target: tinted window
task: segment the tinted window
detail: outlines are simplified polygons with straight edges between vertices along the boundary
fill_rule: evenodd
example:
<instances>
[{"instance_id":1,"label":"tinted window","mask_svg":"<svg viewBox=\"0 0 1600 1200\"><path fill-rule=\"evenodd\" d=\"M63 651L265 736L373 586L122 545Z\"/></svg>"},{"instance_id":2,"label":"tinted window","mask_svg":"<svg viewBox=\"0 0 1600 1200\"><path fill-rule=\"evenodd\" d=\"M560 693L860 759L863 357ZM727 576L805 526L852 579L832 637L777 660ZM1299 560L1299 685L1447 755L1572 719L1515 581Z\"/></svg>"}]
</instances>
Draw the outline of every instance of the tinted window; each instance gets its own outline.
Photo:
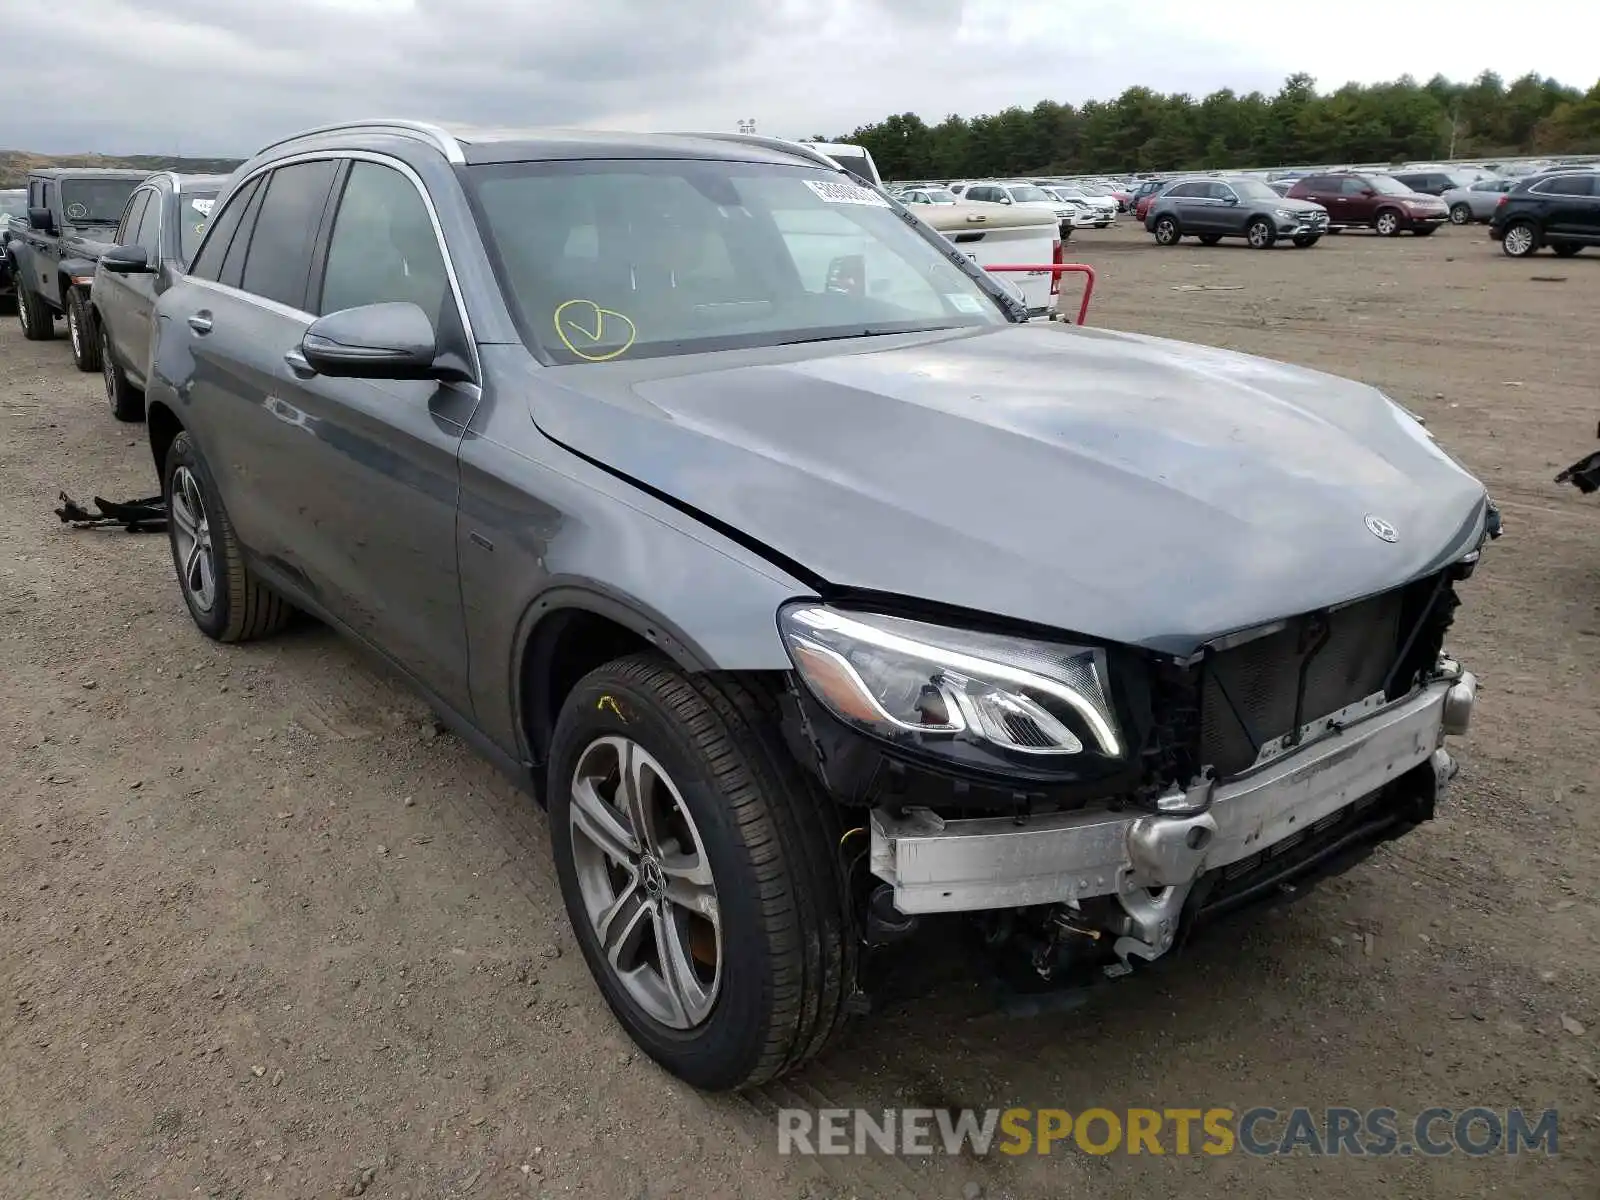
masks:
<instances>
[{"instance_id":1,"label":"tinted window","mask_svg":"<svg viewBox=\"0 0 1600 1200\"><path fill-rule=\"evenodd\" d=\"M251 238L241 284L243 290L298 310L305 308L312 247L338 166L334 160L324 160L291 165L272 171Z\"/></svg>"},{"instance_id":2,"label":"tinted window","mask_svg":"<svg viewBox=\"0 0 1600 1200\"><path fill-rule=\"evenodd\" d=\"M221 277L223 263L240 222L261 183L258 178L250 181L237 191L212 225L200 248L200 252L193 262L191 274L199 278L217 280Z\"/></svg>"},{"instance_id":3,"label":"tinted window","mask_svg":"<svg viewBox=\"0 0 1600 1200\"><path fill-rule=\"evenodd\" d=\"M233 237L222 266L219 282L232 287L241 287L245 263L264 197L267 191L268 177L263 176L240 220L237 231Z\"/></svg>"},{"instance_id":4,"label":"tinted window","mask_svg":"<svg viewBox=\"0 0 1600 1200\"><path fill-rule=\"evenodd\" d=\"M151 193L142 191L134 194L128 203L118 227L115 237L116 244L126 245L135 243L140 218Z\"/></svg>"},{"instance_id":5,"label":"tinted window","mask_svg":"<svg viewBox=\"0 0 1600 1200\"><path fill-rule=\"evenodd\" d=\"M216 190L204 190L184 193L178 201L178 220L180 240L179 258L186 263L192 259L211 217L216 197Z\"/></svg>"},{"instance_id":6,"label":"tinted window","mask_svg":"<svg viewBox=\"0 0 1600 1200\"><path fill-rule=\"evenodd\" d=\"M1587 196L1592 194L1594 177L1587 175L1570 175L1549 178L1536 185L1533 190L1544 194L1568 196Z\"/></svg>"},{"instance_id":7,"label":"tinted window","mask_svg":"<svg viewBox=\"0 0 1600 1200\"><path fill-rule=\"evenodd\" d=\"M324 313L376 303L411 302L421 307L438 326L450 295L444 261L428 210L413 183L398 171L375 163L360 161L352 163L329 242L319 312Z\"/></svg>"},{"instance_id":8,"label":"tinted window","mask_svg":"<svg viewBox=\"0 0 1600 1200\"><path fill-rule=\"evenodd\" d=\"M1345 195L1356 196L1363 195L1369 188L1367 181L1357 177L1343 177L1339 182L1339 190Z\"/></svg>"},{"instance_id":9,"label":"tinted window","mask_svg":"<svg viewBox=\"0 0 1600 1200\"><path fill-rule=\"evenodd\" d=\"M1206 185L1198 183L1181 183L1173 186L1164 194L1176 198L1192 198L1202 195Z\"/></svg>"},{"instance_id":10,"label":"tinted window","mask_svg":"<svg viewBox=\"0 0 1600 1200\"><path fill-rule=\"evenodd\" d=\"M160 222L162 207L159 196L153 193L146 193L147 201L143 208L134 236L135 243L145 249L150 262L154 263L158 260L160 252Z\"/></svg>"}]
</instances>

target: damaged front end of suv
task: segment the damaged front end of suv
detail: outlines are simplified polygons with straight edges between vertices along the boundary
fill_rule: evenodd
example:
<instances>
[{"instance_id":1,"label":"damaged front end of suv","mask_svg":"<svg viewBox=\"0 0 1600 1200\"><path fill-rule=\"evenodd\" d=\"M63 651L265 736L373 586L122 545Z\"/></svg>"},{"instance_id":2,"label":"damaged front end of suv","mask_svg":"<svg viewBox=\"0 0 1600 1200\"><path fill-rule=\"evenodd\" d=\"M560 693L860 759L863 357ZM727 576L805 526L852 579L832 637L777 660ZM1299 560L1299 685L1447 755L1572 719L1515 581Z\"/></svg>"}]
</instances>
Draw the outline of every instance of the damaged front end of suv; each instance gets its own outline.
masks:
<instances>
[{"instance_id":1,"label":"damaged front end of suv","mask_svg":"<svg viewBox=\"0 0 1600 1200\"><path fill-rule=\"evenodd\" d=\"M782 706L789 747L860 821L845 836L856 838L852 880L866 944L882 946L908 937L929 917L964 914L977 921L985 944L1036 984L1080 983L1123 974L1174 949L1191 930L1215 916L1348 868L1377 846L1432 818L1457 768L1444 739L1467 732L1476 698L1477 678L1445 652L1460 583L1474 573L1483 543L1500 534L1499 512L1486 501L1477 546L1435 572L1378 595L1236 631L1181 657L1083 639L1080 644L941 623L925 614L797 601L780 614L780 629L796 668ZM1368 529L1380 541L1396 536L1388 523L1369 516Z\"/></svg>"}]
</instances>

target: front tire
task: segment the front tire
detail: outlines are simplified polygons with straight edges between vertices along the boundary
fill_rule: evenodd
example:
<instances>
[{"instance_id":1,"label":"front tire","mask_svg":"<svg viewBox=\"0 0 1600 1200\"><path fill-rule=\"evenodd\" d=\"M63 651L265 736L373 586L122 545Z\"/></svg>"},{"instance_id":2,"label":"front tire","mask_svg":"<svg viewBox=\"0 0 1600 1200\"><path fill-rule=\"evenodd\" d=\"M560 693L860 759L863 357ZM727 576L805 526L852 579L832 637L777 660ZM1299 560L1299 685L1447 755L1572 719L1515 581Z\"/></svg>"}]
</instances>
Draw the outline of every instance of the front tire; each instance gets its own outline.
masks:
<instances>
[{"instance_id":1,"label":"front tire","mask_svg":"<svg viewBox=\"0 0 1600 1200\"><path fill-rule=\"evenodd\" d=\"M1182 234L1176 219L1170 216L1162 216L1154 223L1153 232L1156 243L1162 246L1174 246L1181 240Z\"/></svg>"},{"instance_id":2,"label":"front tire","mask_svg":"<svg viewBox=\"0 0 1600 1200\"><path fill-rule=\"evenodd\" d=\"M1449 213L1451 223L1459 226L1471 223L1472 213L1470 206L1465 203L1457 203L1450 208Z\"/></svg>"},{"instance_id":3,"label":"front tire","mask_svg":"<svg viewBox=\"0 0 1600 1200\"><path fill-rule=\"evenodd\" d=\"M1401 232L1402 222L1400 213L1394 209L1383 209L1376 216L1374 223L1374 228L1379 235L1391 237L1396 236Z\"/></svg>"},{"instance_id":4,"label":"front tire","mask_svg":"<svg viewBox=\"0 0 1600 1200\"><path fill-rule=\"evenodd\" d=\"M97 324L80 290L74 286L69 293L67 319L68 331L74 362L78 370L87 373L98 372L101 368L101 346Z\"/></svg>"},{"instance_id":5,"label":"front tire","mask_svg":"<svg viewBox=\"0 0 1600 1200\"><path fill-rule=\"evenodd\" d=\"M181 430L170 445L163 475L163 496L167 505L169 539L181 591L195 624L208 638L225 643L251 640L269 635L285 625L294 611L283 599L254 577L247 565L208 468L188 433Z\"/></svg>"},{"instance_id":6,"label":"front tire","mask_svg":"<svg viewBox=\"0 0 1600 1200\"><path fill-rule=\"evenodd\" d=\"M1539 240L1537 230L1531 222L1518 221L1505 229L1501 242L1502 250L1505 255L1515 258L1525 257L1534 253L1539 247Z\"/></svg>"},{"instance_id":7,"label":"front tire","mask_svg":"<svg viewBox=\"0 0 1600 1200\"><path fill-rule=\"evenodd\" d=\"M100 356L102 373L107 399L113 416L119 421L130 422L143 421L145 414L145 401L143 393L129 382L124 371L116 361L107 330L102 323L100 327Z\"/></svg>"},{"instance_id":8,"label":"front tire","mask_svg":"<svg viewBox=\"0 0 1600 1200\"><path fill-rule=\"evenodd\" d=\"M1246 238L1249 245L1254 249L1262 250L1269 249L1274 245L1277 239L1276 230L1271 222L1265 218L1258 217L1252 220L1246 228Z\"/></svg>"},{"instance_id":9,"label":"front tire","mask_svg":"<svg viewBox=\"0 0 1600 1200\"><path fill-rule=\"evenodd\" d=\"M552 739L547 790L553 851L562 893L581 950L609 1007L636 1043L665 1069L699 1089L722 1090L754 1085L796 1067L816 1054L841 1026L854 982L854 953L832 806L803 773L781 740L773 698L730 678L685 674L658 657L642 655L606 664L580 681L564 704Z\"/></svg>"},{"instance_id":10,"label":"front tire","mask_svg":"<svg viewBox=\"0 0 1600 1200\"><path fill-rule=\"evenodd\" d=\"M17 314L24 338L33 341L51 340L54 336L53 317L48 308L26 285L19 281L17 292Z\"/></svg>"}]
</instances>

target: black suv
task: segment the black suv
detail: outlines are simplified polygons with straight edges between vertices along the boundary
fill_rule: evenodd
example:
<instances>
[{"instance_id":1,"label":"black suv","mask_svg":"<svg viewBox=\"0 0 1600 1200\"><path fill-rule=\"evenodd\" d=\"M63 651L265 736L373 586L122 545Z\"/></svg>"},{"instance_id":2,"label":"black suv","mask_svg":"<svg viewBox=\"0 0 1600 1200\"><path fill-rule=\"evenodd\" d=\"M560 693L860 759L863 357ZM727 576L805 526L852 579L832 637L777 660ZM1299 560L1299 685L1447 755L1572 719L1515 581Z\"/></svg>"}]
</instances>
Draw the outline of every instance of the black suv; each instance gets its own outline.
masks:
<instances>
[{"instance_id":1,"label":"black suv","mask_svg":"<svg viewBox=\"0 0 1600 1200\"><path fill-rule=\"evenodd\" d=\"M1573 255L1587 245L1600 244L1600 170L1572 170L1535 175L1519 182L1513 190L1502 197L1490 220L1490 238L1500 242L1505 254L1514 258L1530 255L1545 245L1562 258Z\"/></svg>"}]
</instances>

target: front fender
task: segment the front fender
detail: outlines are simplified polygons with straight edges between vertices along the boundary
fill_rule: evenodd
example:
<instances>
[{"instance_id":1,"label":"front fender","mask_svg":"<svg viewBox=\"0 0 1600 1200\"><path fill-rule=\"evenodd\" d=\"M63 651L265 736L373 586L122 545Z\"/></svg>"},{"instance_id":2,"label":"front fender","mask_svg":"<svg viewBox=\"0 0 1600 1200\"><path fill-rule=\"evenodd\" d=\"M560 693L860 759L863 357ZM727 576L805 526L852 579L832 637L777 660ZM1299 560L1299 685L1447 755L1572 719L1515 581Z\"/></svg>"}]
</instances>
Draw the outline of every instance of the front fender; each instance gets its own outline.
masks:
<instances>
[{"instance_id":1,"label":"front fender","mask_svg":"<svg viewBox=\"0 0 1600 1200\"><path fill-rule=\"evenodd\" d=\"M58 270L63 281L62 294L64 298L68 284L75 284L86 287L91 282L96 270L97 264L96 260L80 256L61 259ZM79 284L80 280L87 282Z\"/></svg>"}]
</instances>

